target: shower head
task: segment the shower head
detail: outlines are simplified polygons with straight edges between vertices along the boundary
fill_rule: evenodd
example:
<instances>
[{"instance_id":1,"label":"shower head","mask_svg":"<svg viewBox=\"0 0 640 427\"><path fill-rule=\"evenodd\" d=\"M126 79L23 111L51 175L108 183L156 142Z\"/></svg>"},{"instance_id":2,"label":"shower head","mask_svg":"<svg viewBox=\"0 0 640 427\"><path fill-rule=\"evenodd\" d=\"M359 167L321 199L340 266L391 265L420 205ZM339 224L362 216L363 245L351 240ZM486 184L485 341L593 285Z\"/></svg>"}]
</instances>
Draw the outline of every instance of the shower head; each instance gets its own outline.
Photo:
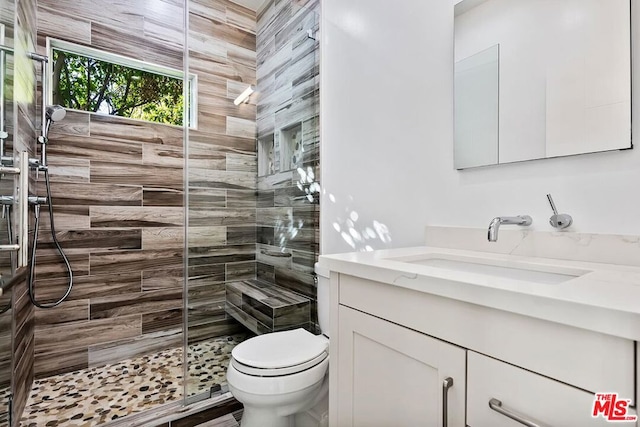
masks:
<instances>
[{"instance_id":1,"label":"shower head","mask_svg":"<svg viewBox=\"0 0 640 427\"><path fill-rule=\"evenodd\" d=\"M52 122L56 122L62 120L66 115L66 109L59 105L51 105L46 107L45 118L46 116L46 122L43 128L43 137L45 141L48 136L50 126Z\"/></svg>"},{"instance_id":2,"label":"shower head","mask_svg":"<svg viewBox=\"0 0 640 427\"><path fill-rule=\"evenodd\" d=\"M51 121L56 122L61 120L65 118L66 113L66 109L63 107L59 105L50 105L52 106L47 106L46 111L46 117L48 121Z\"/></svg>"}]
</instances>

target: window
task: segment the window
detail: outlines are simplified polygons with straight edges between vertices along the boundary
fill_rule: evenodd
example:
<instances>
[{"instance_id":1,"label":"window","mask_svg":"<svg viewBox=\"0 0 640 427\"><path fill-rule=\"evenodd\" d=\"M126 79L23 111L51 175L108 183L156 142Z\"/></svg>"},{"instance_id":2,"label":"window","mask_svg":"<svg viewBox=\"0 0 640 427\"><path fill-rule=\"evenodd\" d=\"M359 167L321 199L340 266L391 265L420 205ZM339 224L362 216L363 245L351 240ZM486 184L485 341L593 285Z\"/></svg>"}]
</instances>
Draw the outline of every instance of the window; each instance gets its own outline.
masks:
<instances>
[{"instance_id":1,"label":"window","mask_svg":"<svg viewBox=\"0 0 640 427\"><path fill-rule=\"evenodd\" d=\"M146 63L86 47L50 39L50 51L51 89L50 98L53 104L59 104L66 108L144 120L154 122L181 126L184 121L184 113L183 72L165 67ZM190 106L194 106L195 76L190 76L187 86ZM195 126L193 107L189 108L187 121L191 127Z\"/></svg>"}]
</instances>

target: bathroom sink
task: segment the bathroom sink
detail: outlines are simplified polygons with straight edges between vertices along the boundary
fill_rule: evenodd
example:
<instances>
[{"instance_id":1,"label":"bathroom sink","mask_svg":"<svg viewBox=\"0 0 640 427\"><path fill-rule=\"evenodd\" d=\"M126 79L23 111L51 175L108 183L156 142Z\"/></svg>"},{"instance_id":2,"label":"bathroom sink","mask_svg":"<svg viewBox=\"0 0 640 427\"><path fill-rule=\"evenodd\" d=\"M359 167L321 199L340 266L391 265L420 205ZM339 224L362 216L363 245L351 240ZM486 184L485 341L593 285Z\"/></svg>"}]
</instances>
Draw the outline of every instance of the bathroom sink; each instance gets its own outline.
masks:
<instances>
[{"instance_id":1,"label":"bathroom sink","mask_svg":"<svg viewBox=\"0 0 640 427\"><path fill-rule=\"evenodd\" d=\"M428 256L405 258L391 258L387 260L397 261L461 272L487 275L507 279L511 279L544 284L559 284L583 275L590 271L555 266L528 264L524 262L472 257L462 257L443 254L429 254Z\"/></svg>"}]
</instances>

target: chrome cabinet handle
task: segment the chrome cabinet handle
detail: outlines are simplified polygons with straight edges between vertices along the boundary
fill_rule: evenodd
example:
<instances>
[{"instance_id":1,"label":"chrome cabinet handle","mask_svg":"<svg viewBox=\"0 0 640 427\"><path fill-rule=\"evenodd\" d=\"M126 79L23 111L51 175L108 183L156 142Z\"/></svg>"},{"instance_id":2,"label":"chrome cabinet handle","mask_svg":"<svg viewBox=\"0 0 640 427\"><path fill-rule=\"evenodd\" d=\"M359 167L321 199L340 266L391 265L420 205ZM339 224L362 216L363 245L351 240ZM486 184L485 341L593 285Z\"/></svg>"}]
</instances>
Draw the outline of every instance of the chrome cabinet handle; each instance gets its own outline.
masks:
<instances>
[{"instance_id":1,"label":"chrome cabinet handle","mask_svg":"<svg viewBox=\"0 0 640 427\"><path fill-rule=\"evenodd\" d=\"M502 402L495 398L491 398L489 402L489 407L493 410L499 413L528 427L543 427L541 425L528 420L517 414L502 407Z\"/></svg>"},{"instance_id":2,"label":"chrome cabinet handle","mask_svg":"<svg viewBox=\"0 0 640 427\"><path fill-rule=\"evenodd\" d=\"M454 382L452 377L448 377L443 380L442 397L442 409L443 413L442 420L442 427L448 427L448 391L453 385Z\"/></svg>"}]
</instances>

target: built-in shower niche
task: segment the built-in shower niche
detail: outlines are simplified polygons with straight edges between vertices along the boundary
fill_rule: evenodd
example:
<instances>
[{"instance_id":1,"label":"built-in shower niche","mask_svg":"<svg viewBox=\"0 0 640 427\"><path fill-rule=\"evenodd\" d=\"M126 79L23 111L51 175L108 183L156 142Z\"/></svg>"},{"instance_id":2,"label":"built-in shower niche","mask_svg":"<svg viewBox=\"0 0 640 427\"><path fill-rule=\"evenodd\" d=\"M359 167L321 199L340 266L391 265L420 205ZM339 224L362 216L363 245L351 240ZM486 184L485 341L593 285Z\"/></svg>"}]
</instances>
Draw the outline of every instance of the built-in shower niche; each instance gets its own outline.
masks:
<instances>
[{"instance_id":1,"label":"built-in shower niche","mask_svg":"<svg viewBox=\"0 0 640 427\"><path fill-rule=\"evenodd\" d=\"M303 130L302 122L300 122L280 130L280 145L279 143L281 154L281 171L285 171L295 169L302 166L304 153Z\"/></svg>"},{"instance_id":2,"label":"built-in shower niche","mask_svg":"<svg viewBox=\"0 0 640 427\"><path fill-rule=\"evenodd\" d=\"M258 139L258 175L262 176L274 174L276 169L275 158L274 134L270 134L265 137Z\"/></svg>"}]
</instances>

